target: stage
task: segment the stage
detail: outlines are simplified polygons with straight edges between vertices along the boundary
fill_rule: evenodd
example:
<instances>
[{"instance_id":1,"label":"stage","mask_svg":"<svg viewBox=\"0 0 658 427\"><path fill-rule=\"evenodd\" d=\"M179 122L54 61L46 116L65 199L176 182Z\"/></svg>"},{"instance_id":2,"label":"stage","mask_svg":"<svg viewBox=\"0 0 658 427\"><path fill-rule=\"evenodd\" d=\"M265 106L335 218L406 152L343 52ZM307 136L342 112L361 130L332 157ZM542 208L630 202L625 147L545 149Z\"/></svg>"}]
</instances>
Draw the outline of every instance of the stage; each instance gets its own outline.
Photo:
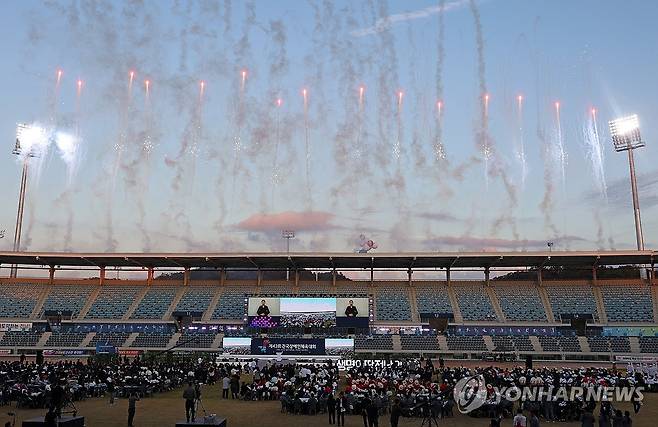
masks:
<instances>
[{"instance_id":1,"label":"stage","mask_svg":"<svg viewBox=\"0 0 658 427\"><path fill-rule=\"evenodd\" d=\"M58 426L63 427L85 427L85 418L82 416L62 416L58 421ZM40 416L22 422L22 427L41 427L46 425L44 421L44 416Z\"/></svg>"},{"instance_id":2,"label":"stage","mask_svg":"<svg viewBox=\"0 0 658 427\"><path fill-rule=\"evenodd\" d=\"M227 423L226 418L219 417L215 417L214 420L210 420L204 421L204 419L200 418L193 422L189 422L183 421L177 422L175 426L178 427L183 427L206 426L215 426L226 427Z\"/></svg>"}]
</instances>

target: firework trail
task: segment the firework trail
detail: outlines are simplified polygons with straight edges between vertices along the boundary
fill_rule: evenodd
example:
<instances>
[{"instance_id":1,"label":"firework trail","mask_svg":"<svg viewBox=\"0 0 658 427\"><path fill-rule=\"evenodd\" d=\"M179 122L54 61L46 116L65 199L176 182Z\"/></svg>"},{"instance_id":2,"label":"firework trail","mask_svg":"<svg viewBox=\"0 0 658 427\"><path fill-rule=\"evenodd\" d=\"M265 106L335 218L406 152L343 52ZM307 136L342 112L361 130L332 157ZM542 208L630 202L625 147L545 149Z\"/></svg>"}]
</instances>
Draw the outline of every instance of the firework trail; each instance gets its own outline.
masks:
<instances>
[{"instance_id":1,"label":"firework trail","mask_svg":"<svg viewBox=\"0 0 658 427\"><path fill-rule=\"evenodd\" d=\"M74 220L74 213L72 205L71 171L69 173L69 184L66 190L58 199L62 204L66 206L67 221L66 222L63 247L65 252L72 251L73 228ZM75 106L76 112L75 136L78 142L80 139L81 107L81 101L83 86L83 81L79 78L76 83L76 102Z\"/></svg>"},{"instance_id":2,"label":"firework trail","mask_svg":"<svg viewBox=\"0 0 658 427\"><path fill-rule=\"evenodd\" d=\"M516 122L517 133L516 156L521 168L521 189L524 190L528 171L527 170L527 162L525 150L524 132L523 125L523 96L518 94L517 99L516 118L517 124Z\"/></svg>"},{"instance_id":3,"label":"firework trail","mask_svg":"<svg viewBox=\"0 0 658 427\"><path fill-rule=\"evenodd\" d=\"M555 158L561 174L561 183L563 191L566 191L566 154L564 146L560 110L560 103L556 101L554 105L555 107L555 121L556 127L555 131L556 135Z\"/></svg>"},{"instance_id":4,"label":"firework trail","mask_svg":"<svg viewBox=\"0 0 658 427\"><path fill-rule=\"evenodd\" d=\"M275 207L275 190L280 181L280 173L279 169L278 160L280 145L281 131L280 127L281 123L280 112L282 105L282 99L277 97L275 104L275 134L274 151L273 166L271 178L272 185L271 198L271 210L274 211Z\"/></svg>"},{"instance_id":5,"label":"firework trail","mask_svg":"<svg viewBox=\"0 0 658 427\"><path fill-rule=\"evenodd\" d=\"M583 140L585 144L586 155L590 163L591 173L598 191L602 198L607 201L607 186L604 167L604 152L600 140L597 121L597 110L592 108L587 121L583 128Z\"/></svg>"},{"instance_id":6,"label":"firework trail","mask_svg":"<svg viewBox=\"0 0 658 427\"><path fill-rule=\"evenodd\" d=\"M443 102L439 100L436 104L435 123L435 138L433 148L434 156L436 161L443 161L447 160L447 154L444 146L442 140L443 118Z\"/></svg>"},{"instance_id":7,"label":"firework trail","mask_svg":"<svg viewBox=\"0 0 658 427\"><path fill-rule=\"evenodd\" d=\"M359 88L358 97L357 125L357 133L356 137L355 146L353 152L356 160L359 161L364 151L362 145L363 130L364 126L365 110L365 88L362 84Z\"/></svg>"},{"instance_id":8,"label":"firework trail","mask_svg":"<svg viewBox=\"0 0 658 427\"><path fill-rule=\"evenodd\" d=\"M397 124L397 134L394 146L393 151L394 156L400 168L401 150L403 135L402 111L403 103L404 91L398 91L397 96L396 120Z\"/></svg>"},{"instance_id":9,"label":"firework trail","mask_svg":"<svg viewBox=\"0 0 658 427\"><path fill-rule=\"evenodd\" d=\"M115 188L118 171L120 167L123 153L126 148L128 136L129 118L132 102L132 89L135 76L135 72L131 70L128 75L128 80L127 89L120 108L120 113L119 134L114 147L115 152L116 152L111 181L111 192L113 193Z\"/></svg>"},{"instance_id":10,"label":"firework trail","mask_svg":"<svg viewBox=\"0 0 658 427\"><path fill-rule=\"evenodd\" d=\"M440 0L439 7L438 26L437 56L435 81L436 83L436 93L437 107L435 119L435 138L433 146L435 161L447 160L447 157L443 143L443 73L445 54L444 40L445 36L444 13L446 4L446 0Z\"/></svg>"},{"instance_id":11,"label":"firework trail","mask_svg":"<svg viewBox=\"0 0 658 427\"><path fill-rule=\"evenodd\" d=\"M240 74L240 84L238 93L238 97L235 116L235 134L233 137L233 162L232 185L232 195L229 210L235 204L237 177L241 168L241 161L240 156L242 149L242 131L245 120L245 94L248 71L243 69Z\"/></svg>"},{"instance_id":12,"label":"firework trail","mask_svg":"<svg viewBox=\"0 0 658 427\"><path fill-rule=\"evenodd\" d=\"M50 125L52 129L56 129L58 125L58 116L59 100L61 83L63 76L63 70L57 68L55 75L55 83L54 88L50 97L49 113L50 119ZM30 208L28 211L28 223L24 235L21 249L28 248L31 244L31 234L35 223L36 199L31 196L33 192L29 191L27 197L27 204ZM43 159L35 157L31 159L30 165L30 169L34 169L33 179L29 181L30 187L35 186L39 183L43 163Z\"/></svg>"},{"instance_id":13,"label":"firework trail","mask_svg":"<svg viewBox=\"0 0 658 427\"><path fill-rule=\"evenodd\" d=\"M484 54L484 43L482 26L479 11L475 0L470 0L470 7L474 21L476 36L478 71L479 90L481 98L480 107L480 121L479 128L476 133L476 138L479 149L483 157L484 165L485 183L488 188L489 182L489 164L493 153L490 145L490 141L488 125L488 112L489 98L486 81L486 66Z\"/></svg>"},{"instance_id":14,"label":"firework trail","mask_svg":"<svg viewBox=\"0 0 658 427\"><path fill-rule=\"evenodd\" d=\"M305 155L305 169L307 209L311 212L313 209L312 185L311 170L311 153L310 138L309 115L308 92L306 88L302 89L303 103L304 125Z\"/></svg>"}]
</instances>

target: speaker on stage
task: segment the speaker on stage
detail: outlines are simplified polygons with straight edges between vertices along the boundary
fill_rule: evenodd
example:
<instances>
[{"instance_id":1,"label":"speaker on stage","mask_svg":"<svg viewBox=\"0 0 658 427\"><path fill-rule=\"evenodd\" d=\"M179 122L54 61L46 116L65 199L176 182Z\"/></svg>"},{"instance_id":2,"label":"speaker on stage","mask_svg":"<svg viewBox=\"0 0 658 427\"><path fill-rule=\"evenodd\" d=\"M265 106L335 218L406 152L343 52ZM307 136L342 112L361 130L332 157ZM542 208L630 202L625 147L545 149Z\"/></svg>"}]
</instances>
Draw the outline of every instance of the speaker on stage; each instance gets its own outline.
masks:
<instances>
[{"instance_id":1,"label":"speaker on stage","mask_svg":"<svg viewBox=\"0 0 658 427\"><path fill-rule=\"evenodd\" d=\"M36 355L36 364L38 365L42 365L44 361L43 350L37 350Z\"/></svg>"},{"instance_id":2,"label":"speaker on stage","mask_svg":"<svg viewBox=\"0 0 658 427\"><path fill-rule=\"evenodd\" d=\"M533 367L533 356L531 355L527 355L525 365L526 369L532 369Z\"/></svg>"}]
</instances>

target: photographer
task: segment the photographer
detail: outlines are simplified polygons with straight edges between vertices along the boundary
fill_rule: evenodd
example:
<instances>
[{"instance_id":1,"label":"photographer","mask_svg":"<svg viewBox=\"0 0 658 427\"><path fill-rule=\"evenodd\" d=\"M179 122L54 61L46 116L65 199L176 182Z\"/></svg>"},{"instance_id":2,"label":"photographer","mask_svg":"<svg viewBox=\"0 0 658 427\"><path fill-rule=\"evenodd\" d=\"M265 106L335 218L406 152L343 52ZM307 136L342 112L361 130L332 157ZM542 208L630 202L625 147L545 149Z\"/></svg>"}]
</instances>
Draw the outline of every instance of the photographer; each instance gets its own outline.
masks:
<instances>
[{"instance_id":1,"label":"photographer","mask_svg":"<svg viewBox=\"0 0 658 427\"><path fill-rule=\"evenodd\" d=\"M188 387L184 390L183 395L184 400L185 398L185 402L186 418L188 423L195 421L195 403L197 396L195 388L192 382L188 382Z\"/></svg>"}]
</instances>

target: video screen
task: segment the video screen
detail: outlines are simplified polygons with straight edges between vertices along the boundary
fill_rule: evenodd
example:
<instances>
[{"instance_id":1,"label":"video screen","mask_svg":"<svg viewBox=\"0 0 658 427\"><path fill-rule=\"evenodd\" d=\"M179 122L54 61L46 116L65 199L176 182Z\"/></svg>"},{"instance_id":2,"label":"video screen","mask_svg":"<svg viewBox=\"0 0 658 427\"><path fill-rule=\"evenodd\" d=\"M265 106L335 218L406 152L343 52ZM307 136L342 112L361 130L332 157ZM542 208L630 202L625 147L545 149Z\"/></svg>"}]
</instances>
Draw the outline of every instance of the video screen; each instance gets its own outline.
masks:
<instances>
[{"instance_id":1,"label":"video screen","mask_svg":"<svg viewBox=\"0 0 658 427\"><path fill-rule=\"evenodd\" d=\"M222 342L223 352L225 353L239 355L246 355L251 353L251 343L252 339L248 337L224 337Z\"/></svg>"},{"instance_id":2,"label":"video screen","mask_svg":"<svg viewBox=\"0 0 658 427\"><path fill-rule=\"evenodd\" d=\"M345 355L354 352L354 339L336 338L326 338L325 341L325 349L326 355Z\"/></svg>"},{"instance_id":3,"label":"video screen","mask_svg":"<svg viewBox=\"0 0 658 427\"><path fill-rule=\"evenodd\" d=\"M336 326L350 328L367 328L369 325L369 309L368 298L336 298Z\"/></svg>"},{"instance_id":4,"label":"video screen","mask_svg":"<svg viewBox=\"0 0 658 427\"><path fill-rule=\"evenodd\" d=\"M368 327L369 314L367 298L290 297L279 298L265 297L253 297L248 299L248 326L262 328L287 327L304 327L329 328L337 326L342 327Z\"/></svg>"}]
</instances>

